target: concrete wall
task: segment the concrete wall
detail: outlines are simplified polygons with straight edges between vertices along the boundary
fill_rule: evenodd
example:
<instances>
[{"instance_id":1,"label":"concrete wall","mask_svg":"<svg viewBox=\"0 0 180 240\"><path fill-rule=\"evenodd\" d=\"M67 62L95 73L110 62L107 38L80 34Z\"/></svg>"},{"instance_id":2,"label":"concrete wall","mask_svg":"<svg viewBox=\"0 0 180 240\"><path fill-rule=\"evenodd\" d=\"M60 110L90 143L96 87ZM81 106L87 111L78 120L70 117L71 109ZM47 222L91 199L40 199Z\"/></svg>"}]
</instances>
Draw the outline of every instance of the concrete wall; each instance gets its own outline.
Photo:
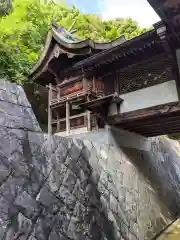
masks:
<instances>
[{"instance_id":1,"label":"concrete wall","mask_svg":"<svg viewBox=\"0 0 180 240\"><path fill-rule=\"evenodd\" d=\"M120 113L124 113L133 111L147 108L160 105L179 101L177 89L175 80L174 80L156 85L132 92L125 94L119 96L124 100L120 107ZM114 105L113 103L109 110L109 116L117 113L116 107L115 103Z\"/></svg>"},{"instance_id":2,"label":"concrete wall","mask_svg":"<svg viewBox=\"0 0 180 240\"><path fill-rule=\"evenodd\" d=\"M138 239L142 240L151 238L170 222L174 220L180 212L180 188L180 174L179 143L163 138L147 139L137 135L123 131L107 128L98 132L82 134L69 138L54 136L49 137L41 131L24 94L19 96L19 87L2 81L0 85L4 87L3 97L0 101L1 111L7 112L7 117L0 130L0 239L10 240L15 239L26 240L53 240L57 239L70 240L107 240L124 239L133 240ZM11 92L12 85L15 96L20 99L12 103ZM17 116L21 119L18 123Z\"/></svg>"}]
</instances>

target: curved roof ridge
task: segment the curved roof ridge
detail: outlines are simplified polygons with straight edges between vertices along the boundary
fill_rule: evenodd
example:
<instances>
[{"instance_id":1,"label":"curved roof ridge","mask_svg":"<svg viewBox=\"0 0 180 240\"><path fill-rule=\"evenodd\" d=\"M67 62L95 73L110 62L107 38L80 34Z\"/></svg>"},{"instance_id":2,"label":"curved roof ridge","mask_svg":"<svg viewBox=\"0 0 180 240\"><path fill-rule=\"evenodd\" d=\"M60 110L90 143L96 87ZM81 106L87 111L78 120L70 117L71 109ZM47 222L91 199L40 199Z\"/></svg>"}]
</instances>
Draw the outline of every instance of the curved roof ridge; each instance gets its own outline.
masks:
<instances>
[{"instance_id":1,"label":"curved roof ridge","mask_svg":"<svg viewBox=\"0 0 180 240\"><path fill-rule=\"evenodd\" d=\"M36 63L30 72L29 76L31 76L36 72L41 71L47 62L49 58L48 57L52 54L53 48L57 43L62 51L63 52L69 54L80 55L84 54L89 55L94 52L95 55L99 50L101 52L118 46L126 42L126 40L124 36L120 36L120 37L112 41L108 42L104 42L100 43L90 39L83 40L79 40L79 39L74 37L71 33L67 31L61 26L60 26L53 21L52 20L51 26L52 24L52 27L48 34L44 47L44 49Z\"/></svg>"},{"instance_id":2,"label":"curved roof ridge","mask_svg":"<svg viewBox=\"0 0 180 240\"><path fill-rule=\"evenodd\" d=\"M93 49L100 50L104 50L109 49L113 47L121 44L125 42L126 40L124 35L112 41L106 42L97 42L91 39L81 40L77 40L73 41L68 39L55 29L52 29L52 33L56 41L63 45L65 47L71 49L69 48L76 49L80 48L79 49L87 47L89 47Z\"/></svg>"}]
</instances>

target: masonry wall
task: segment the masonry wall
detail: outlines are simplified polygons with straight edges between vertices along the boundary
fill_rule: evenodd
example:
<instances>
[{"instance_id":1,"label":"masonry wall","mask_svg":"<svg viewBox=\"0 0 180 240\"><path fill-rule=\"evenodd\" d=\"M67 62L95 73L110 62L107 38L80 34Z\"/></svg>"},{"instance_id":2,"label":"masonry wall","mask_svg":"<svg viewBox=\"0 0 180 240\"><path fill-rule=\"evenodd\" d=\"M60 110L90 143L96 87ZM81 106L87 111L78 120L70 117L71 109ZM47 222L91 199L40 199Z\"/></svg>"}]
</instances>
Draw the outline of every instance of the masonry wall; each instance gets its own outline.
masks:
<instances>
[{"instance_id":1,"label":"masonry wall","mask_svg":"<svg viewBox=\"0 0 180 240\"><path fill-rule=\"evenodd\" d=\"M0 85L1 92L0 97L0 192L0 239L10 240L14 239L43 240L50 239L77 240L86 239L101 240L127 239L131 240L138 239L150 239L164 227L176 218L180 211L179 198L179 143L162 138L149 139L130 133L108 128L98 132L79 135L72 138L62 138L58 136L48 136L42 133L31 108L21 87L2 81Z\"/></svg>"}]
</instances>

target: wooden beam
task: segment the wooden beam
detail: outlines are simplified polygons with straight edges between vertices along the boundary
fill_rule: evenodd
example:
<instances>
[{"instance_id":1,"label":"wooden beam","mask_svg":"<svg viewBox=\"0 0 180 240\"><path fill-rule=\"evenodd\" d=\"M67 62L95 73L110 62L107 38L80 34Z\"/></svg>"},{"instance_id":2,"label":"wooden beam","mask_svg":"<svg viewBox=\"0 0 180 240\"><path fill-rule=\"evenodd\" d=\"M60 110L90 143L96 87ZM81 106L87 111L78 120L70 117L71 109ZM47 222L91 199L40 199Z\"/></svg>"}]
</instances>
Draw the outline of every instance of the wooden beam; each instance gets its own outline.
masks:
<instances>
[{"instance_id":1,"label":"wooden beam","mask_svg":"<svg viewBox=\"0 0 180 240\"><path fill-rule=\"evenodd\" d=\"M95 77L93 75L93 88L92 88L95 93L96 86L95 81Z\"/></svg>"},{"instance_id":2,"label":"wooden beam","mask_svg":"<svg viewBox=\"0 0 180 240\"><path fill-rule=\"evenodd\" d=\"M143 119L138 121L133 121L126 124L127 123L123 123L123 127L128 128L133 128L133 130L137 130L141 129L144 124L146 126L146 130L148 128L152 129L154 127L158 128L156 127L167 126L171 125L173 126L178 125L180 122L180 113L179 116L172 116L172 114L169 115L171 116L161 116L161 118L159 117L151 117L146 120Z\"/></svg>"},{"instance_id":3,"label":"wooden beam","mask_svg":"<svg viewBox=\"0 0 180 240\"><path fill-rule=\"evenodd\" d=\"M57 112L57 131L55 132L60 132L60 123L59 112Z\"/></svg>"},{"instance_id":4,"label":"wooden beam","mask_svg":"<svg viewBox=\"0 0 180 240\"><path fill-rule=\"evenodd\" d=\"M80 114L74 115L69 117L69 120L75 119L81 117L85 116L86 114L87 113L82 113ZM60 118L59 121L62 122L66 121L66 118ZM57 122L57 120L54 120L53 119L52 124L56 124Z\"/></svg>"},{"instance_id":5,"label":"wooden beam","mask_svg":"<svg viewBox=\"0 0 180 240\"><path fill-rule=\"evenodd\" d=\"M52 85L50 82L49 86L49 90L48 101L48 136L52 135L52 110L50 106L50 105L52 98Z\"/></svg>"},{"instance_id":6,"label":"wooden beam","mask_svg":"<svg viewBox=\"0 0 180 240\"><path fill-rule=\"evenodd\" d=\"M91 112L89 111L87 111L87 130L90 131L91 131Z\"/></svg>"},{"instance_id":7,"label":"wooden beam","mask_svg":"<svg viewBox=\"0 0 180 240\"><path fill-rule=\"evenodd\" d=\"M126 113L109 116L108 119L110 123L118 124L125 123L137 120L146 119L150 117L156 116L167 115L171 113L174 113L179 112L180 114L180 102L174 102L176 103L172 103L161 105L154 107L134 111Z\"/></svg>"}]
</instances>

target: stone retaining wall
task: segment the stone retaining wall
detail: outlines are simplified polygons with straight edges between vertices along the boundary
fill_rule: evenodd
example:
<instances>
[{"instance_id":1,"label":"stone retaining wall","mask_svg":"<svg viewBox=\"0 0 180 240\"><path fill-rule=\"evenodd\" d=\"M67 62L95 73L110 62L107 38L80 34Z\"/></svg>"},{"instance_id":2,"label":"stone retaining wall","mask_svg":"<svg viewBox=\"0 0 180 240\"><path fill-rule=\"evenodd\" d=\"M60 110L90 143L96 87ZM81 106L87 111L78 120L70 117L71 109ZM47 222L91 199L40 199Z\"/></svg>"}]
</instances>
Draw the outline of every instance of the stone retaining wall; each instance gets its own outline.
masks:
<instances>
[{"instance_id":1,"label":"stone retaining wall","mask_svg":"<svg viewBox=\"0 0 180 240\"><path fill-rule=\"evenodd\" d=\"M146 139L130 133L120 132L115 129L106 129L99 132L76 136L72 138L62 138L58 136L49 137L41 131L31 108L21 87L2 81L0 85L1 92L0 97L0 175L0 240L13 240L17 239L24 240L44 240L49 239L76 240L107 240L124 239L133 240L138 239L142 240L151 238L170 222L176 218L180 211L179 204L179 146L177 142L168 142L169 140L163 138L157 139ZM5 114L7 120L2 120ZM163 150L158 147L162 145Z\"/></svg>"}]
</instances>

